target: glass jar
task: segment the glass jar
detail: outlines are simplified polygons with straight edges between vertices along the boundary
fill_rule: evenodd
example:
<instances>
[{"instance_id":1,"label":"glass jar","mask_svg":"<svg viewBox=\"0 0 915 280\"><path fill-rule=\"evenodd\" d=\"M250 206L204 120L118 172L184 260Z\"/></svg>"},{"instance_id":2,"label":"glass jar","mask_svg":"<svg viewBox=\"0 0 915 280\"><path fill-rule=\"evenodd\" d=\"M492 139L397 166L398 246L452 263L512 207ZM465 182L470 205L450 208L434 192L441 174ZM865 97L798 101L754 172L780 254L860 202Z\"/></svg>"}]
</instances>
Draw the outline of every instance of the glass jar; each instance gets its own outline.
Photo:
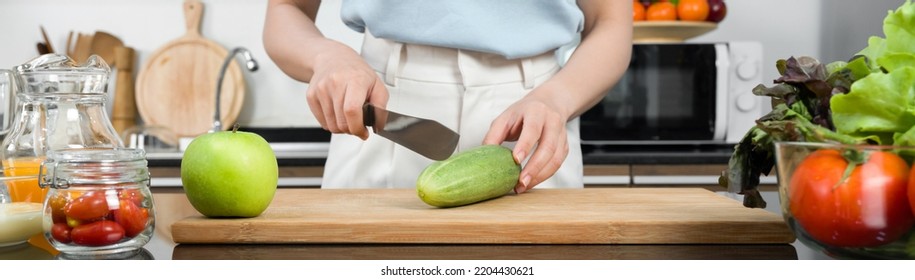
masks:
<instances>
[{"instance_id":1,"label":"glass jar","mask_svg":"<svg viewBox=\"0 0 915 280\"><path fill-rule=\"evenodd\" d=\"M85 255L110 254L137 251L149 241L154 231L155 219L152 196L149 187L149 174L144 151L139 149L65 149L48 151L47 158L42 164L38 178L40 186L48 189L43 211L43 222L44 236L54 248L64 254Z\"/></svg>"},{"instance_id":2,"label":"glass jar","mask_svg":"<svg viewBox=\"0 0 915 280\"><path fill-rule=\"evenodd\" d=\"M3 139L0 149L0 158L4 176L37 176L39 167L48 151L58 149L99 148L116 148L124 146L109 120L106 107L108 81L111 69L100 57L93 55L83 64L78 64L67 56L58 54L45 54L9 70L0 70L0 92L0 104L16 104L10 109L0 105L0 135ZM6 182L11 200L15 202L43 202L46 191L40 188L36 179Z\"/></svg>"}]
</instances>

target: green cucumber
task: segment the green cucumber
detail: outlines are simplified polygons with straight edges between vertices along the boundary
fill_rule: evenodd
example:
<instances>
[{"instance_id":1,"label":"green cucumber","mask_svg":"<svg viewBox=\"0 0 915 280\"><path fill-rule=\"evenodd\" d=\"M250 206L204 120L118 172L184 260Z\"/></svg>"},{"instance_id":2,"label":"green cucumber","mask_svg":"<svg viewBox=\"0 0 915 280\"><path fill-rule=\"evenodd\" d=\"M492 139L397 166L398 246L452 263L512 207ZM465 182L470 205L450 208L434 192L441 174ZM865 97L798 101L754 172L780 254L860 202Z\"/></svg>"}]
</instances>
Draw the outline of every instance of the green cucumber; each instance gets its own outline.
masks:
<instances>
[{"instance_id":1,"label":"green cucumber","mask_svg":"<svg viewBox=\"0 0 915 280\"><path fill-rule=\"evenodd\" d=\"M417 191L420 199L431 206L442 207L455 207L474 203L503 196L513 189L516 185L520 176L521 166L515 162L511 149L497 145L485 145L458 153L443 161L438 161L426 167L417 179Z\"/></svg>"}]
</instances>

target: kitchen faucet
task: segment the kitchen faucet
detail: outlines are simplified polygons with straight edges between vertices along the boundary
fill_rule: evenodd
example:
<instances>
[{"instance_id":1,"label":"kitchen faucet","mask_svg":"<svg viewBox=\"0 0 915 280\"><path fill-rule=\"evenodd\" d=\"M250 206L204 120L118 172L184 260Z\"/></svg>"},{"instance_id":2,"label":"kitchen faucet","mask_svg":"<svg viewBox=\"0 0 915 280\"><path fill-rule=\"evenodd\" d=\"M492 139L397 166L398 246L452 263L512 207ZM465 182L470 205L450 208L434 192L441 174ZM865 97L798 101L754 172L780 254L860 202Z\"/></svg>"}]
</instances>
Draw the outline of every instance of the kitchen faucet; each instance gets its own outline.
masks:
<instances>
[{"instance_id":1,"label":"kitchen faucet","mask_svg":"<svg viewBox=\"0 0 915 280\"><path fill-rule=\"evenodd\" d=\"M241 53L245 60L245 65L247 69L253 72L258 69L258 64L253 58L250 52L245 48L241 47L237 47L230 52L225 59L218 76L217 84L216 88L214 121L212 129L208 132L216 132L222 130L222 124L220 118L220 107L221 89L226 71L229 65L233 60L234 56Z\"/></svg>"}]
</instances>

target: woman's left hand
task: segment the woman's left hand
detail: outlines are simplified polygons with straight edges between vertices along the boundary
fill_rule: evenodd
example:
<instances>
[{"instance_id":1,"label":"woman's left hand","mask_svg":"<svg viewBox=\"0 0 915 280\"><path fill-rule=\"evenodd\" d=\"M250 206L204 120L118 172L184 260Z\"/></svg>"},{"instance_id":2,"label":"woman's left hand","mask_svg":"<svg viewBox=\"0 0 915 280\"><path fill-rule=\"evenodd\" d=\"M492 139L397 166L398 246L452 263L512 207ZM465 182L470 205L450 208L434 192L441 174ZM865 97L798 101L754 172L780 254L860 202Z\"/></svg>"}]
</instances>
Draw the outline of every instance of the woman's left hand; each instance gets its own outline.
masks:
<instances>
[{"instance_id":1,"label":"woman's left hand","mask_svg":"<svg viewBox=\"0 0 915 280\"><path fill-rule=\"evenodd\" d=\"M505 141L517 141L513 153L516 162L522 163L536 144L536 147L522 170L515 192L521 193L543 182L554 174L565 160L569 152L566 124L571 118L581 115L588 109L595 105L620 78L626 70L631 56L632 18L632 6L624 1L577 1L585 16L584 26L580 43L567 62L555 75L528 93L525 97L513 104L493 121L483 144L500 144Z\"/></svg>"},{"instance_id":2,"label":"woman's left hand","mask_svg":"<svg viewBox=\"0 0 915 280\"><path fill-rule=\"evenodd\" d=\"M528 190L549 178L557 171L568 155L569 150L566 126L568 119L568 114L563 111L559 105L546 98L541 98L534 92L545 90L539 87L525 97L510 106L492 122L489 130L482 144L500 144L505 141L517 141L513 151L514 160L520 165L533 149L530 158L521 171L518 184L514 189L517 194Z\"/></svg>"}]
</instances>

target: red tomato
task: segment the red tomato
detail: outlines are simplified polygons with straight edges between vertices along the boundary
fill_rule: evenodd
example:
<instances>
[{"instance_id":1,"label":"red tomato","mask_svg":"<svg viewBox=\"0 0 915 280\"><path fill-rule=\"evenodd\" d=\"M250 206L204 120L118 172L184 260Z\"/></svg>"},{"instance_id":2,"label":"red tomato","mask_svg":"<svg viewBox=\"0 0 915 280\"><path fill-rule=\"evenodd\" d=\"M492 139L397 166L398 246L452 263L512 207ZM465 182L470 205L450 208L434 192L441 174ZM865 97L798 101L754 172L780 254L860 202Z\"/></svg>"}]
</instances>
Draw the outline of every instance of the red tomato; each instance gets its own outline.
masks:
<instances>
[{"instance_id":1,"label":"red tomato","mask_svg":"<svg viewBox=\"0 0 915 280\"><path fill-rule=\"evenodd\" d=\"M906 195L909 169L907 163L897 155L883 151L869 152L864 163L853 167L852 171L844 178L849 162L838 150L818 150L806 157L795 169L789 184L789 205L791 213L797 221L811 237L824 244L843 247L873 247L893 242L904 234L912 227L915 220Z\"/></svg>"},{"instance_id":2,"label":"red tomato","mask_svg":"<svg viewBox=\"0 0 915 280\"><path fill-rule=\"evenodd\" d=\"M103 246L116 243L125 236L125 231L123 227L116 222L103 220L79 226L72 229L70 235L73 243L88 246Z\"/></svg>"},{"instance_id":3,"label":"red tomato","mask_svg":"<svg viewBox=\"0 0 915 280\"><path fill-rule=\"evenodd\" d=\"M55 223L66 223L66 217L64 213L64 209L66 205L67 201L67 197L60 193L56 193L58 194L48 198L48 202L52 215L52 221Z\"/></svg>"},{"instance_id":4,"label":"red tomato","mask_svg":"<svg viewBox=\"0 0 915 280\"><path fill-rule=\"evenodd\" d=\"M121 200L119 209L113 211L114 213L114 220L124 228L127 237L133 237L137 235L145 229L148 221L148 209L139 207L132 200Z\"/></svg>"},{"instance_id":5,"label":"red tomato","mask_svg":"<svg viewBox=\"0 0 915 280\"><path fill-rule=\"evenodd\" d=\"M51 234L54 239L62 243L71 243L71 228L67 224L63 223L55 223L51 229Z\"/></svg>"},{"instance_id":6,"label":"red tomato","mask_svg":"<svg viewBox=\"0 0 915 280\"><path fill-rule=\"evenodd\" d=\"M142 205L142 202L144 198L140 190L136 189L123 189L118 191L118 198L121 200L125 200L125 199L133 201L137 206Z\"/></svg>"},{"instance_id":7,"label":"red tomato","mask_svg":"<svg viewBox=\"0 0 915 280\"><path fill-rule=\"evenodd\" d=\"M81 220L90 220L100 218L108 215L109 211L107 200L104 192L89 192L68 203L64 209L64 213L69 217Z\"/></svg>"},{"instance_id":8,"label":"red tomato","mask_svg":"<svg viewBox=\"0 0 915 280\"><path fill-rule=\"evenodd\" d=\"M915 165L913 165L913 167L909 175L908 192L908 199L913 215L915 215Z\"/></svg>"}]
</instances>

